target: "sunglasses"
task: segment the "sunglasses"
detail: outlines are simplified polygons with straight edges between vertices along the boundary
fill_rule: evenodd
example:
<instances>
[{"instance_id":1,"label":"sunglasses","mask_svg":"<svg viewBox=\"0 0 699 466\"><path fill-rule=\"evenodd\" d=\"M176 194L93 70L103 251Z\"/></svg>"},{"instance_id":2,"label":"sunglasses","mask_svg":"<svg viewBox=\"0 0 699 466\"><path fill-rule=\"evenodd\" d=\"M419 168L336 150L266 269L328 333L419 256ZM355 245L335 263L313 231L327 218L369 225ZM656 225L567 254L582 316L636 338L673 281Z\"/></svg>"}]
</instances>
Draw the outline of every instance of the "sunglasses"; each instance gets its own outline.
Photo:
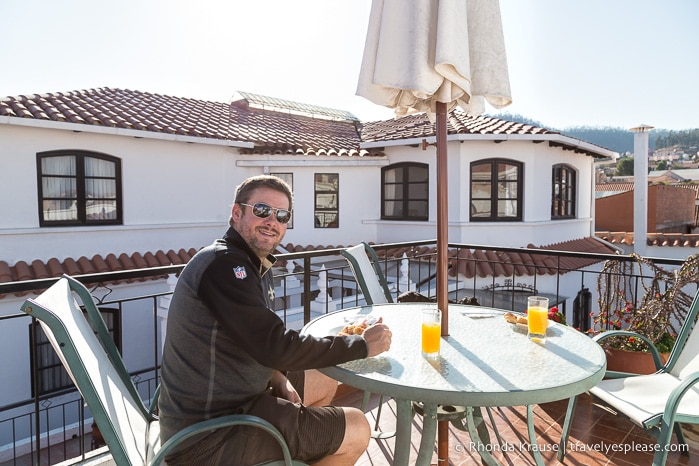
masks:
<instances>
[{"instance_id":1,"label":"sunglasses","mask_svg":"<svg viewBox=\"0 0 699 466\"><path fill-rule=\"evenodd\" d=\"M274 208L264 203L256 203L252 205L244 203L238 203L241 205L251 207L253 215L259 218L267 218L276 212L275 218L279 223L284 224L288 223L291 219L292 213L290 210Z\"/></svg>"}]
</instances>

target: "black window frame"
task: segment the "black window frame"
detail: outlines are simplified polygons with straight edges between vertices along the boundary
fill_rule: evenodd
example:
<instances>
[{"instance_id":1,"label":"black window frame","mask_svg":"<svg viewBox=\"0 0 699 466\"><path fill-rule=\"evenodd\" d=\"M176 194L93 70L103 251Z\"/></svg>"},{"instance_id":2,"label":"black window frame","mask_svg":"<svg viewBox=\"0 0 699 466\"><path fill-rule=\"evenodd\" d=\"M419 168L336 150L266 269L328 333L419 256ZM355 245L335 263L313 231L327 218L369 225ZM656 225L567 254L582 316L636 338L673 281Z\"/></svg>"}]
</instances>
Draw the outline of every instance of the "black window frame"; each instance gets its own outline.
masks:
<instances>
[{"instance_id":1,"label":"black window frame","mask_svg":"<svg viewBox=\"0 0 699 466\"><path fill-rule=\"evenodd\" d=\"M577 210L577 171L571 166L567 164L556 164L552 166L551 219L556 220L576 218Z\"/></svg>"},{"instance_id":2,"label":"black window frame","mask_svg":"<svg viewBox=\"0 0 699 466\"><path fill-rule=\"evenodd\" d=\"M314 228L339 228L339 173L314 173ZM335 179L329 183L333 183L333 189L319 189L319 177L331 177ZM326 196L335 196L334 201L334 207L328 207L322 206L327 202L321 200ZM330 221L326 221L326 216L334 216L334 220ZM326 181L323 185L327 185Z\"/></svg>"},{"instance_id":3,"label":"black window frame","mask_svg":"<svg viewBox=\"0 0 699 466\"><path fill-rule=\"evenodd\" d=\"M293 172L271 172L269 173L271 176L275 176L281 179L287 183L291 189L292 194L294 192L293 187ZM293 229L294 223L294 216L293 213L291 219L286 225L286 229Z\"/></svg>"},{"instance_id":4,"label":"black window frame","mask_svg":"<svg viewBox=\"0 0 699 466\"><path fill-rule=\"evenodd\" d=\"M44 332L38 319L28 325L30 345L31 389L32 397L36 396L35 391L38 387L39 396L55 394L73 389L74 385L59 357ZM100 313L111 336L120 354L122 353L121 314L119 308L99 307ZM85 309L81 307L85 314Z\"/></svg>"},{"instance_id":5,"label":"black window frame","mask_svg":"<svg viewBox=\"0 0 699 466\"><path fill-rule=\"evenodd\" d=\"M66 226L107 225L123 225L122 178L121 159L106 154L89 151L77 150L57 150L37 153L37 178L39 223L41 227ZM87 215L87 206L88 202L86 185L88 180L101 179L114 180L115 186L114 198L104 198L115 202L115 217L107 219L91 218ZM68 198L44 197L43 179L55 176L59 178L76 178L76 192L74 198ZM67 176L45 175L42 171L42 160L53 157L65 157L68 156L75 157L76 167L76 172L74 176ZM69 199L75 200L77 209L77 219L63 220L47 220L44 215L44 202L64 202ZM114 164L114 177L107 177L85 176L85 158L100 159Z\"/></svg>"},{"instance_id":6,"label":"black window frame","mask_svg":"<svg viewBox=\"0 0 699 466\"><path fill-rule=\"evenodd\" d=\"M429 221L429 165L425 163L413 162L402 162L382 167L381 172L381 220L389 220ZM424 215L410 215L411 210L409 205L416 202L424 203ZM390 209L387 208L389 202L399 202L403 205L399 209L402 215L390 215L387 213ZM427 195L423 198L418 196L413 197L411 189L417 185L425 185L424 191ZM387 198L387 187L394 186L400 189L400 197L393 199ZM395 170L399 170L403 173L399 181L387 181L387 173ZM414 169L424 170L424 177L419 180L415 180L410 177Z\"/></svg>"},{"instance_id":7,"label":"black window frame","mask_svg":"<svg viewBox=\"0 0 699 466\"><path fill-rule=\"evenodd\" d=\"M470 163L470 181L469 183L471 207L470 214L470 221L475 222L521 222L523 218L524 196L523 197L524 169L524 164L518 161L504 158L493 158L474 161ZM498 197L498 183L503 181L510 182L516 182L516 198L511 198ZM514 200L517 213L513 216L498 216L498 201L509 201ZM517 171L517 178L514 180L510 179L506 180L499 180L498 175L500 165L511 165L516 167ZM480 165L490 165L490 180L487 181L474 179L474 168ZM474 197L474 182L485 184L490 184L490 192L489 197ZM490 201L490 216L479 216L474 201Z\"/></svg>"}]
</instances>

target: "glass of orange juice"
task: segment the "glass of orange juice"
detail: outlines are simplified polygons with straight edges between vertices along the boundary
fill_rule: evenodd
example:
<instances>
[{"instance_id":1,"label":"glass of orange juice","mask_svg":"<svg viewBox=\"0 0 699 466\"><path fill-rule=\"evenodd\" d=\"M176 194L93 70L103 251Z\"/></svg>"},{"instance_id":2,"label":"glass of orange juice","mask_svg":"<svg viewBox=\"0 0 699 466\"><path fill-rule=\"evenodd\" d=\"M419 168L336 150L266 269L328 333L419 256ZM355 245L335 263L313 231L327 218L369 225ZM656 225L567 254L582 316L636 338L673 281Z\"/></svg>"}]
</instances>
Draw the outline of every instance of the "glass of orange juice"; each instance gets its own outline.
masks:
<instances>
[{"instance_id":1,"label":"glass of orange juice","mask_svg":"<svg viewBox=\"0 0 699 466\"><path fill-rule=\"evenodd\" d=\"M430 358L436 358L439 356L441 332L441 310L434 308L425 308L422 312L422 350L423 356Z\"/></svg>"},{"instance_id":2,"label":"glass of orange juice","mask_svg":"<svg viewBox=\"0 0 699 466\"><path fill-rule=\"evenodd\" d=\"M548 320L549 298L538 296L528 296L528 309L527 313L528 327L528 335L529 339L535 342L544 344L546 340L546 331L548 324Z\"/></svg>"}]
</instances>

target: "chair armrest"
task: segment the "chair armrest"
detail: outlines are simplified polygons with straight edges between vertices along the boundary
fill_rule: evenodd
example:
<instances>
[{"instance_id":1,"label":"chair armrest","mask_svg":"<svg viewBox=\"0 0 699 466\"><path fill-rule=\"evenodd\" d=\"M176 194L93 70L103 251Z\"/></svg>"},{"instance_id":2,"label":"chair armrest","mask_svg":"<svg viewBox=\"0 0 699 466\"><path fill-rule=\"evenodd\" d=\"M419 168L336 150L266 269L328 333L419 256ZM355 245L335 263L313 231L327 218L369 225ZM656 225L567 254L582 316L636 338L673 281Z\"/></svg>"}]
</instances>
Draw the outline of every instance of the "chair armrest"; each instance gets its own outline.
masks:
<instances>
[{"instance_id":1,"label":"chair armrest","mask_svg":"<svg viewBox=\"0 0 699 466\"><path fill-rule=\"evenodd\" d=\"M609 330L601 333L592 338L593 340L599 343L608 338L618 336L625 336L629 337L632 336L641 340L645 343L653 359L656 370L660 370L664 365L659 352L652 341L647 337L638 333L626 330Z\"/></svg>"},{"instance_id":2,"label":"chair armrest","mask_svg":"<svg viewBox=\"0 0 699 466\"><path fill-rule=\"evenodd\" d=\"M149 407L148 414L154 419L158 418L155 414L155 409L157 408L161 385L159 384L158 384L154 393Z\"/></svg>"},{"instance_id":3,"label":"chair armrest","mask_svg":"<svg viewBox=\"0 0 699 466\"><path fill-rule=\"evenodd\" d=\"M669 395L666 403L665 404L665 409L662 415L659 415L644 422L651 425L657 424L661 417L665 425L666 423L672 429L678 407L685 393L694 387L699 381L699 372L694 372L684 379L680 385L676 387ZM684 422L680 418L677 422Z\"/></svg>"},{"instance_id":4,"label":"chair armrest","mask_svg":"<svg viewBox=\"0 0 699 466\"><path fill-rule=\"evenodd\" d=\"M284 464L288 466L292 466L293 464L289 450L285 440L281 434L272 424L265 420L255 416L240 414L233 414L199 422L183 429L167 440L153 457L149 463L150 466L159 466L164 460L166 455L177 445L181 442L198 434L228 426L241 425L245 425L260 428L268 432L280 445L284 458Z\"/></svg>"}]
</instances>

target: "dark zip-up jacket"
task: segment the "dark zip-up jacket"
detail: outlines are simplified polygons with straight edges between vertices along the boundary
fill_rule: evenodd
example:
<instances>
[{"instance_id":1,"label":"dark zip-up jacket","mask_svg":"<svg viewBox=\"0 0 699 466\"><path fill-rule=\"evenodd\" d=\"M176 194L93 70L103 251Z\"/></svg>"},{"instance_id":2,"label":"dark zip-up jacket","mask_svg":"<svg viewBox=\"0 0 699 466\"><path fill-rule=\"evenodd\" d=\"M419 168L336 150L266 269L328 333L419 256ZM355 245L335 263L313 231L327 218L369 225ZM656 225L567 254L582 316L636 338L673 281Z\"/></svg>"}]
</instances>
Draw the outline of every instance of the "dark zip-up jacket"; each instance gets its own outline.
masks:
<instances>
[{"instance_id":1,"label":"dark zip-up jacket","mask_svg":"<svg viewBox=\"0 0 699 466\"><path fill-rule=\"evenodd\" d=\"M286 329L281 319L271 309L274 293L272 274L269 270L275 260L271 255L263 262L254 254L236 231L230 228L224 237L198 252L185 267L179 278L170 304L162 363L162 375L159 408L162 442L179 430L198 421L238 412L240 407L266 390L274 369L282 371L327 367L367 356L366 342L359 336L346 337L330 336L322 338L299 334L297 330Z\"/></svg>"}]
</instances>

